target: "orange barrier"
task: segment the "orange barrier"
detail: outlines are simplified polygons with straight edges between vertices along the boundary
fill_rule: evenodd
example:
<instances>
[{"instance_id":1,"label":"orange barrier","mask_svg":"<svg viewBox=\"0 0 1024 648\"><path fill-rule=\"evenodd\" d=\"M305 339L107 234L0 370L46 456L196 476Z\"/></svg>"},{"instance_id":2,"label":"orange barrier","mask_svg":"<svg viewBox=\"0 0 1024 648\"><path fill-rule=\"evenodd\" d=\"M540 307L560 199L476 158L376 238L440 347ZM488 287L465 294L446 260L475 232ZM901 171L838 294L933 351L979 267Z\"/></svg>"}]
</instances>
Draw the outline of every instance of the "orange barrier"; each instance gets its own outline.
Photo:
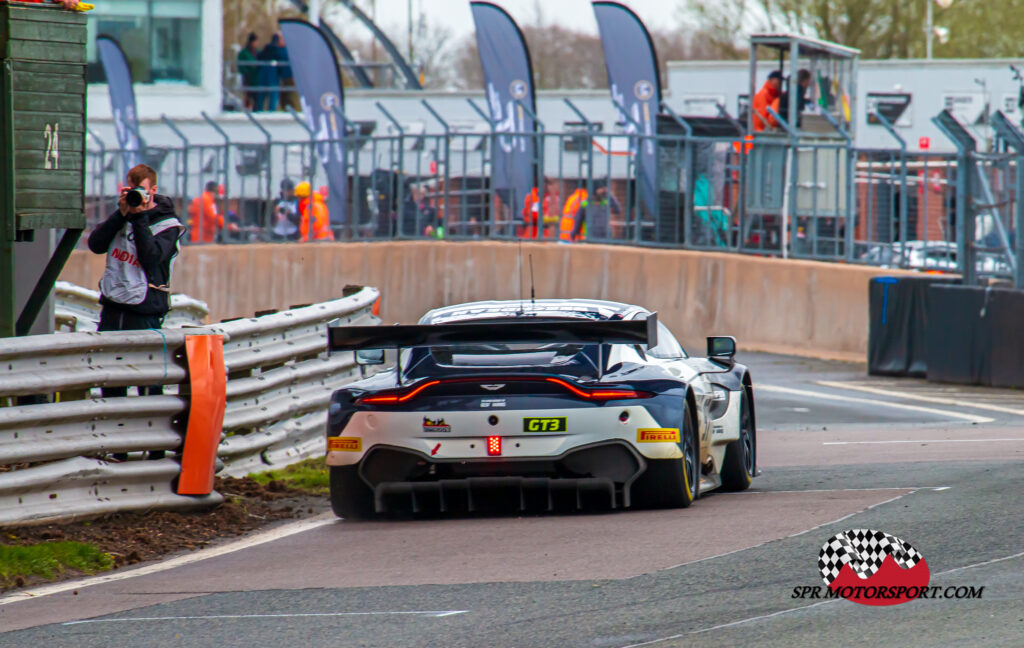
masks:
<instances>
[{"instance_id":1,"label":"orange barrier","mask_svg":"<svg viewBox=\"0 0 1024 648\"><path fill-rule=\"evenodd\" d=\"M223 349L223 335L191 335L186 338L186 352L189 370L191 403L185 440L181 460L181 470L177 490L179 495L207 495L213 491L214 477L226 403L226 376Z\"/></svg>"}]
</instances>

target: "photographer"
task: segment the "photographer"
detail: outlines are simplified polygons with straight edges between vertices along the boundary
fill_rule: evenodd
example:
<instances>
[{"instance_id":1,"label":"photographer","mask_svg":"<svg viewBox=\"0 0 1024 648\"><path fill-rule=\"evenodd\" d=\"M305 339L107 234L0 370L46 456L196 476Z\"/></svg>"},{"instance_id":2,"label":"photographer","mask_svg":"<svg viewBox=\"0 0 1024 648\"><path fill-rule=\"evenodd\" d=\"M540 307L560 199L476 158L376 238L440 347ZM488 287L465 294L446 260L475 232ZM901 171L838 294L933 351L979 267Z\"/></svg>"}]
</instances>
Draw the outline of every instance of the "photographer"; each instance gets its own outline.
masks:
<instances>
[{"instance_id":1,"label":"photographer","mask_svg":"<svg viewBox=\"0 0 1024 648\"><path fill-rule=\"evenodd\" d=\"M275 219L272 229L273 239L278 240L285 240L294 241L299 239L299 230L298 199L295 195L295 183L289 178L285 178L280 183L281 192L275 206Z\"/></svg>"},{"instance_id":2,"label":"photographer","mask_svg":"<svg viewBox=\"0 0 1024 648\"><path fill-rule=\"evenodd\" d=\"M121 189L118 209L89 235L88 246L93 253L106 255L106 267L100 283L102 309L98 331L119 331L149 329L159 329L169 308L172 262L179 250L179 240L184 234L183 228L175 213L172 201L165 196L157 195L157 173L148 165L137 165L127 173L127 187ZM120 388L122 396L126 388Z\"/></svg>"}]
</instances>

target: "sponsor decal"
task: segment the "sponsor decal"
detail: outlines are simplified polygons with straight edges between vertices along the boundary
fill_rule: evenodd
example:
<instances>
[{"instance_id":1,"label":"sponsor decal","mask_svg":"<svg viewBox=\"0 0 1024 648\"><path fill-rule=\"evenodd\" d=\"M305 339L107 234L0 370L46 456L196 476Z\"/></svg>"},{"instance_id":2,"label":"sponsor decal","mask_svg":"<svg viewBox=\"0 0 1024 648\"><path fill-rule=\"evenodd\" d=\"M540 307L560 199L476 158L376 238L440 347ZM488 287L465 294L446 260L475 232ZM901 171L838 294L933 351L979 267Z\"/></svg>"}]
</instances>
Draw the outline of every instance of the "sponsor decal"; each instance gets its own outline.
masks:
<instances>
[{"instance_id":1,"label":"sponsor decal","mask_svg":"<svg viewBox=\"0 0 1024 648\"><path fill-rule=\"evenodd\" d=\"M327 437L327 451L341 451L358 452L362 451L362 439L359 437Z\"/></svg>"},{"instance_id":2,"label":"sponsor decal","mask_svg":"<svg viewBox=\"0 0 1024 648\"><path fill-rule=\"evenodd\" d=\"M634 87L634 93L637 99L641 101L646 101L651 99L654 95L654 84L647 80L639 80Z\"/></svg>"},{"instance_id":3,"label":"sponsor decal","mask_svg":"<svg viewBox=\"0 0 1024 648\"><path fill-rule=\"evenodd\" d=\"M515 99L523 99L527 96L528 86L524 80L520 79L515 79L510 84L509 91L511 96Z\"/></svg>"},{"instance_id":4,"label":"sponsor decal","mask_svg":"<svg viewBox=\"0 0 1024 648\"><path fill-rule=\"evenodd\" d=\"M567 432L567 417L527 417L523 419L523 432L531 433L532 432Z\"/></svg>"},{"instance_id":5,"label":"sponsor decal","mask_svg":"<svg viewBox=\"0 0 1024 648\"><path fill-rule=\"evenodd\" d=\"M643 428L637 430L637 442L643 443L648 442L672 442L677 443L680 441L679 428Z\"/></svg>"},{"instance_id":6,"label":"sponsor decal","mask_svg":"<svg viewBox=\"0 0 1024 648\"><path fill-rule=\"evenodd\" d=\"M139 262L135 255L130 253L127 251L116 248L111 252L111 256L117 260L127 263L136 267L141 267ZM133 233L129 233L129 240L134 240Z\"/></svg>"},{"instance_id":7,"label":"sponsor decal","mask_svg":"<svg viewBox=\"0 0 1024 648\"><path fill-rule=\"evenodd\" d=\"M502 398L493 398L489 399L483 399L480 404L480 408L502 408L506 407L506 399Z\"/></svg>"},{"instance_id":8,"label":"sponsor decal","mask_svg":"<svg viewBox=\"0 0 1024 648\"><path fill-rule=\"evenodd\" d=\"M451 426L445 422L444 418L432 419L427 417L423 417L422 432L426 434L445 433L451 433Z\"/></svg>"},{"instance_id":9,"label":"sponsor decal","mask_svg":"<svg viewBox=\"0 0 1024 648\"><path fill-rule=\"evenodd\" d=\"M887 606L905 603L918 598L947 600L982 599L984 586L956 584L940 586L929 585L930 571L923 555L905 540L881 531L869 529L850 529L832 536L820 549L817 565L826 586L795 586L790 597L794 599L832 599L843 598L859 604L874 606Z\"/></svg>"},{"instance_id":10,"label":"sponsor decal","mask_svg":"<svg viewBox=\"0 0 1024 648\"><path fill-rule=\"evenodd\" d=\"M725 430L724 426L714 426L713 429L713 434L715 435L719 435L724 434Z\"/></svg>"}]
</instances>

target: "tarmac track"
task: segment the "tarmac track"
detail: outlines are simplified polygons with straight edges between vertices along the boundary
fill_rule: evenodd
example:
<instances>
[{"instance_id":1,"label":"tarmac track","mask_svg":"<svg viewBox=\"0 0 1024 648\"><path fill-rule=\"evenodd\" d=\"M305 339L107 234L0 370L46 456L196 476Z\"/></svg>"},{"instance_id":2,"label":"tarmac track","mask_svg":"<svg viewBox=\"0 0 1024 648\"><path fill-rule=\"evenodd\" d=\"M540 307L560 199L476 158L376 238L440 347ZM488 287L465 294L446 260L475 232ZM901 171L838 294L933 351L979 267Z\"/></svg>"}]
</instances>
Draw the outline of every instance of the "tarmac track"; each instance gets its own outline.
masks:
<instances>
[{"instance_id":1,"label":"tarmac track","mask_svg":"<svg viewBox=\"0 0 1024 648\"><path fill-rule=\"evenodd\" d=\"M469 518L355 523L324 517L280 527L265 534L168 562L0 598L0 646L539 646L723 645L798 646L1024 646L1024 394L1016 391L958 387L869 377L856 365L748 353L741 359L752 368L758 412L760 476L745 494L708 494L687 511L629 511L589 515ZM834 533L850 528L880 529L910 541L926 558L934 585L985 586L981 600L920 600L893 607L867 607L844 601L793 599L794 587L822 585L816 562L820 546Z\"/></svg>"}]
</instances>

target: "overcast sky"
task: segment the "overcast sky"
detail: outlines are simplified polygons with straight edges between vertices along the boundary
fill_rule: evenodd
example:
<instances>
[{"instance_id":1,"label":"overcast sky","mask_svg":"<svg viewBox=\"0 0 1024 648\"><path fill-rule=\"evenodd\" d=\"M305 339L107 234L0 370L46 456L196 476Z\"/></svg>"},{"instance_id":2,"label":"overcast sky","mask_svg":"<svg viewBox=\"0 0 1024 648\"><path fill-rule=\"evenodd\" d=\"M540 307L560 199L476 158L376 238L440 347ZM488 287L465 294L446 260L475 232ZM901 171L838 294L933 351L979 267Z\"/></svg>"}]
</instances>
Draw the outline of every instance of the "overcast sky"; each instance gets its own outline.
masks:
<instances>
[{"instance_id":1,"label":"overcast sky","mask_svg":"<svg viewBox=\"0 0 1024 648\"><path fill-rule=\"evenodd\" d=\"M596 21L588 0L496 0L518 23L531 23L536 15L536 8L540 5L545 20L550 23L557 23L583 31L597 33ZM473 23L468 0L412 0L414 15L418 16L420 11L425 12L429 24L448 26L456 37L472 33ZM622 2L632 8L648 26L667 27L676 23L676 7L681 3L677 0L626 0ZM376 0L377 22L389 32L404 30L408 16L408 0ZM369 13L372 0L357 0L358 4Z\"/></svg>"}]
</instances>

